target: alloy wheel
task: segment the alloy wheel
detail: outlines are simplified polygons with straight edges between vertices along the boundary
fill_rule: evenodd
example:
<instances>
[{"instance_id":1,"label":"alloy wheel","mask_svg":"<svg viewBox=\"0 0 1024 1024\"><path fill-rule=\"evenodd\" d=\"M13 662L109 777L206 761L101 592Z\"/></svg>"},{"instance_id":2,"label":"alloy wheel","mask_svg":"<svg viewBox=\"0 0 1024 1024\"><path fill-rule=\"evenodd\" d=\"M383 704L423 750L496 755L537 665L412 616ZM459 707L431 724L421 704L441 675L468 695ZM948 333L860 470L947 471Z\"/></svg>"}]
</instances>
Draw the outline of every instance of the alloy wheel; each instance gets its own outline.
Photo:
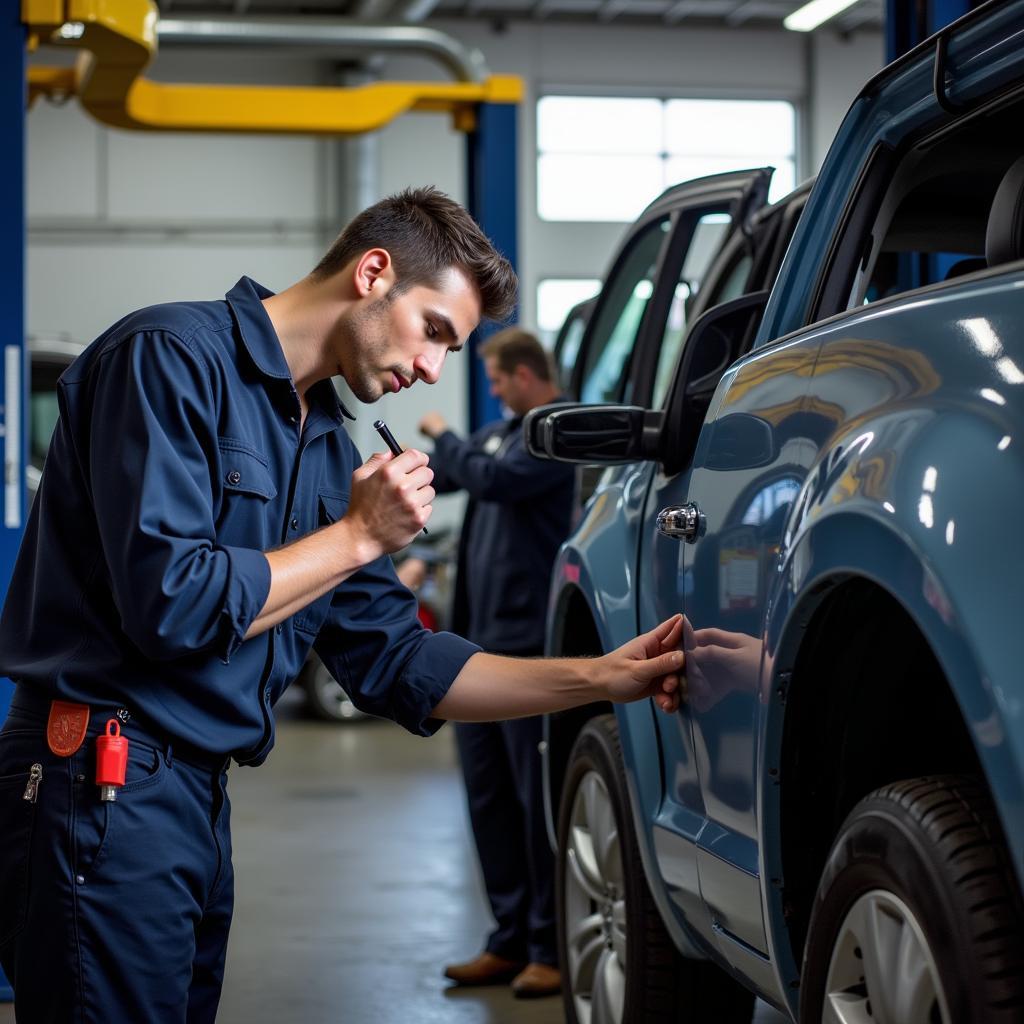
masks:
<instances>
[{"instance_id":1,"label":"alloy wheel","mask_svg":"<svg viewBox=\"0 0 1024 1024\"><path fill-rule=\"evenodd\" d=\"M579 1024L621 1024L624 1018L627 955L625 890L618 824L605 782L596 771L588 771L581 779L573 800L569 843L566 853L566 879L563 910L565 915L569 976Z\"/></svg>"},{"instance_id":2,"label":"alloy wheel","mask_svg":"<svg viewBox=\"0 0 1024 1024\"><path fill-rule=\"evenodd\" d=\"M827 975L822 1024L952 1024L935 959L920 924L908 906L891 892L876 889L861 896L848 911L837 934Z\"/></svg>"}]
</instances>

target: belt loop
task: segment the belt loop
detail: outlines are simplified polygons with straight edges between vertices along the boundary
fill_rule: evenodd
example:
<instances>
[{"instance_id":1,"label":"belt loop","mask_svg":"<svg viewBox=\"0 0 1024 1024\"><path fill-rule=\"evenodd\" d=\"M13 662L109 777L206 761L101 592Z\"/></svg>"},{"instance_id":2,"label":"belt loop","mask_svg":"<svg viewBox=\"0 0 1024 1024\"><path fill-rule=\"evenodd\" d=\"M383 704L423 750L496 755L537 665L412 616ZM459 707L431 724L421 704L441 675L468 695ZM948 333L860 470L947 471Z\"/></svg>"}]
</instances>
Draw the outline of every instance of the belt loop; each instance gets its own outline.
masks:
<instances>
[{"instance_id":1,"label":"belt loop","mask_svg":"<svg viewBox=\"0 0 1024 1024\"><path fill-rule=\"evenodd\" d=\"M166 744L165 755L166 764L169 769L173 768L173 745L169 742Z\"/></svg>"}]
</instances>

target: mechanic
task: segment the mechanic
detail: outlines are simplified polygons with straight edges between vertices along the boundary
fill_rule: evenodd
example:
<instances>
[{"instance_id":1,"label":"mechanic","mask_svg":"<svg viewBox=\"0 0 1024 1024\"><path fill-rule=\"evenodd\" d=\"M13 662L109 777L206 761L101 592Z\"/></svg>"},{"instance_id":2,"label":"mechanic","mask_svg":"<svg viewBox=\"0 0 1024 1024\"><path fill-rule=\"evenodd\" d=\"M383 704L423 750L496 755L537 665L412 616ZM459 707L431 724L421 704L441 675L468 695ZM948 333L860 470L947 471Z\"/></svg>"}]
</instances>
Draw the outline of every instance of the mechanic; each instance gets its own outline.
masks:
<instances>
[{"instance_id":1,"label":"mechanic","mask_svg":"<svg viewBox=\"0 0 1024 1024\"><path fill-rule=\"evenodd\" d=\"M23 1021L207 1022L216 1019L233 898L226 766L263 762L274 740L273 704L300 670L311 645L361 708L428 736L446 719L481 720L529 715L599 699L632 700L652 695L666 711L678 706L680 662L678 618L595 661L519 661L487 654L452 633L431 634L417 622L415 598L397 581L388 553L407 545L429 519L434 491L424 453L376 454L360 466L330 377L340 373L361 402L439 376L446 354L461 347L482 316L504 317L514 300L515 274L459 205L429 187L386 199L357 216L310 275L276 295L243 277L222 301L173 303L130 314L101 335L63 375L58 387L60 414L0 621L0 671L17 682L0 747L0 961L15 990L15 1013ZM107 754L124 737L129 742L123 786Z\"/></svg>"},{"instance_id":2,"label":"mechanic","mask_svg":"<svg viewBox=\"0 0 1024 1024\"><path fill-rule=\"evenodd\" d=\"M565 400L556 387L550 358L534 335L513 326L495 334L478 348L492 390L512 417L491 423L464 440L451 431L440 412L429 413L420 423L420 431L435 442L429 465L434 472L433 485L438 493L464 489L470 497L460 538L452 630L492 652L530 658L543 654L548 589L555 555L570 531L575 472L569 464L537 459L526 450L521 430L524 414L539 406ZM533 716L495 723L459 723L455 733L469 805L470 821L489 903L496 925L481 953L468 962L446 966L445 976L463 986L511 983L512 992L521 999L556 994L561 986L555 935L554 862L546 831L540 754L543 717Z\"/></svg>"}]
</instances>

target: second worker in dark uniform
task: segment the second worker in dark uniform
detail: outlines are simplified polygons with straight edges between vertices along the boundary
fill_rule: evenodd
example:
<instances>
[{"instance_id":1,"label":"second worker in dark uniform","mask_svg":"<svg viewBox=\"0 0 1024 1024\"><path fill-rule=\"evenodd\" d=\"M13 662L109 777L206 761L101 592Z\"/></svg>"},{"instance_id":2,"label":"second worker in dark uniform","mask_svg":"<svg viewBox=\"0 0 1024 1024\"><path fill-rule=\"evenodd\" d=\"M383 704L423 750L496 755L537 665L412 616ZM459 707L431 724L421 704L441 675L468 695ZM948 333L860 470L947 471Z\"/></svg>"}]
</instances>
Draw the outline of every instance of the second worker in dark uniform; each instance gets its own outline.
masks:
<instances>
[{"instance_id":1,"label":"second worker in dark uniform","mask_svg":"<svg viewBox=\"0 0 1024 1024\"><path fill-rule=\"evenodd\" d=\"M466 440L456 435L437 412L425 416L419 428L436 443L430 462L437 493L463 489L470 495L460 542L452 630L492 651L523 657L543 654L549 576L558 548L569 534L574 480L572 466L535 459L523 446L522 417L533 408L560 400L548 356L534 335L515 327L494 334L479 349L492 390L512 415L483 427ZM538 746L543 734L541 716L502 722L459 724L456 729L473 833L495 926L482 953L467 963L447 966L445 975L462 986L510 982L517 997L550 995L560 990L555 934L554 867L544 823L541 763Z\"/></svg>"}]
</instances>

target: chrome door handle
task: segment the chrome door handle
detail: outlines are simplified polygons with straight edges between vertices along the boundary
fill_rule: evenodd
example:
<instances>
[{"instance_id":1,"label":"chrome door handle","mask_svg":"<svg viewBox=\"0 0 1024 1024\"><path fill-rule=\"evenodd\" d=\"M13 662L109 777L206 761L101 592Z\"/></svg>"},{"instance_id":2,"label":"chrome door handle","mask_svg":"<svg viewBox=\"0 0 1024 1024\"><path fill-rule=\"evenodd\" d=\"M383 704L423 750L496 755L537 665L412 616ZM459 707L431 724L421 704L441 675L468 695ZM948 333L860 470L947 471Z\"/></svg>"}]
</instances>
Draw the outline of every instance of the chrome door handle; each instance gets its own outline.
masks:
<instances>
[{"instance_id":1,"label":"chrome door handle","mask_svg":"<svg viewBox=\"0 0 1024 1024\"><path fill-rule=\"evenodd\" d=\"M705 517L696 504L691 502L684 505L670 506L662 510L657 516L656 522L658 531L664 536L676 539L682 539L689 543L694 543L703 532L705 523Z\"/></svg>"}]
</instances>

